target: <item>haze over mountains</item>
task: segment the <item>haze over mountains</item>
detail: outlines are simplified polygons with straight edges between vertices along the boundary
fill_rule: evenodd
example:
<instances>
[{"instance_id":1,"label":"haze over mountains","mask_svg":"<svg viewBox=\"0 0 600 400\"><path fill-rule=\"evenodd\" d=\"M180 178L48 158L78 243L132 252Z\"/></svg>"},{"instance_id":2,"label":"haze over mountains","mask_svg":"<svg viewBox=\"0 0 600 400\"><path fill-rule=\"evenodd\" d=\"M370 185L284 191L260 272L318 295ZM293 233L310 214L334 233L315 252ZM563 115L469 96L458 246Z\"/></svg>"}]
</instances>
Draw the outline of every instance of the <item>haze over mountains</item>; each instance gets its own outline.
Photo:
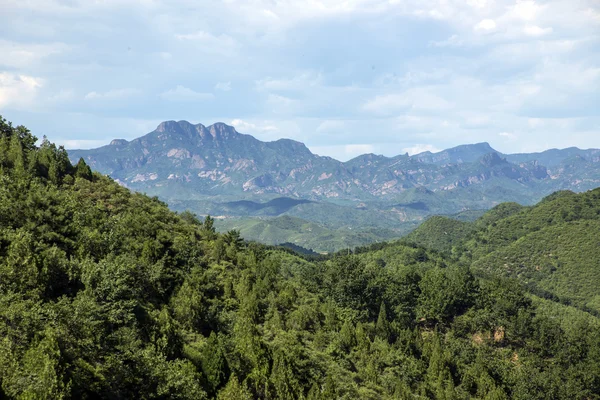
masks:
<instances>
[{"instance_id":1,"label":"haze over mountains","mask_svg":"<svg viewBox=\"0 0 600 400\"><path fill-rule=\"evenodd\" d=\"M199 214L209 214L224 217L287 217L275 225L284 226L283 231L275 229L271 220L257 227L257 220L233 219L222 222L225 228L238 227L248 239L258 239L270 243L293 241L298 244L330 251L397 236L411 229L426 217L435 214L451 214L474 210L488 209L502 202L513 201L528 205L557 190L583 191L600 186L600 150L571 148L530 154L502 154L486 143L462 145L436 153L427 152L411 156L403 154L394 157L366 154L345 162L313 154L303 143L287 139L264 143L221 122L206 126L185 121L166 121L146 135L131 141L116 139L106 146L90 150L70 150L69 155L74 162L81 157L94 169L108 175L126 187L160 197L177 210L188 209ZM315 244L315 235L305 236L306 223L318 223L323 235Z\"/></svg>"}]
</instances>

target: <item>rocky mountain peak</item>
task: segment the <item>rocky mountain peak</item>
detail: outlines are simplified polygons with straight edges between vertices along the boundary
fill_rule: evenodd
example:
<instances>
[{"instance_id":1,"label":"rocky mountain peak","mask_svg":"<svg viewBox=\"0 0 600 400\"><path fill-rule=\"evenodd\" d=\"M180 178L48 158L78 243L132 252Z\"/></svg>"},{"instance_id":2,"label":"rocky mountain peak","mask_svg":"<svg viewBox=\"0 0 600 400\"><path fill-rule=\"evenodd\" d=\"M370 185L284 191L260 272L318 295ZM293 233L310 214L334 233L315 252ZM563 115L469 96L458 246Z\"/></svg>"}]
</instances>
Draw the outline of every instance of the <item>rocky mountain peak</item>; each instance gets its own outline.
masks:
<instances>
[{"instance_id":1,"label":"rocky mountain peak","mask_svg":"<svg viewBox=\"0 0 600 400\"><path fill-rule=\"evenodd\" d=\"M123 139L115 139L110 142L111 147L112 146L121 146L125 145L129 143L127 140Z\"/></svg>"},{"instance_id":2,"label":"rocky mountain peak","mask_svg":"<svg viewBox=\"0 0 600 400\"><path fill-rule=\"evenodd\" d=\"M505 159L500 157L497 152L490 152L481 157L480 162L483 165L487 167L492 167L497 165L509 163Z\"/></svg>"},{"instance_id":3,"label":"rocky mountain peak","mask_svg":"<svg viewBox=\"0 0 600 400\"><path fill-rule=\"evenodd\" d=\"M179 121L165 121L159 124L155 131L161 133L167 133L181 135L186 135L190 136L197 132L197 130L201 125L196 126L185 120Z\"/></svg>"},{"instance_id":4,"label":"rocky mountain peak","mask_svg":"<svg viewBox=\"0 0 600 400\"><path fill-rule=\"evenodd\" d=\"M308 149L304 143L300 142L290 139L283 138L272 142L268 142L268 146L281 152L284 154L307 155L312 156L312 152Z\"/></svg>"},{"instance_id":5,"label":"rocky mountain peak","mask_svg":"<svg viewBox=\"0 0 600 400\"><path fill-rule=\"evenodd\" d=\"M471 144L472 147L482 151L487 151L491 153L492 152L496 152L496 150L492 148L488 142L480 142L482 143Z\"/></svg>"},{"instance_id":6,"label":"rocky mountain peak","mask_svg":"<svg viewBox=\"0 0 600 400\"><path fill-rule=\"evenodd\" d=\"M239 134L234 127L221 122L217 122L212 125L208 126L207 129L213 138L219 140L224 140L233 138L239 136Z\"/></svg>"},{"instance_id":7,"label":"rocky mountain peak","mask_svg":"<svg viewBox=\"0 0 600 400\"><path fill-rule=\"evenodd\" d=\"M165 121L159 124L156 129L157 132L172 132L180 130L180 124L177 122L172 120L170 121Z\"/></svg>"}]
</instances>

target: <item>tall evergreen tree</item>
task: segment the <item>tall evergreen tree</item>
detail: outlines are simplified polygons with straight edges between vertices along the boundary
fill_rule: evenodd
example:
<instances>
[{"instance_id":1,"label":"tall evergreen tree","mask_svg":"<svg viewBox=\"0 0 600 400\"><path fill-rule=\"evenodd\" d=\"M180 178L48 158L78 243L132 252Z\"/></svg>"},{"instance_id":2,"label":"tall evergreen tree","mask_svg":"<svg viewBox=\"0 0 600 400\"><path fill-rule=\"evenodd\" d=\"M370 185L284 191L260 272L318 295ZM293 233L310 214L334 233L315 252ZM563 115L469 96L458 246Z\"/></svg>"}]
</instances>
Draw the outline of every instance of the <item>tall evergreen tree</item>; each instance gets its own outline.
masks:
<instances>
[{"instance_id":1,"label":"tall evergreen tree","mask_svg":"<svg viewBox=\"0 0 600 400\"><path fill-rule=\"evenodd\" d=\"M80 158L76 166L75 167L75 176L83 179L90 180L92 179L92 172L90 168L85 162L83 158Z\"/></svg>"},{"instance_id":2,"label":"tall evergreen tree","mask_svg":"<svg viewBox=\"0 0 600 400\"><path fill-rule=\"evenodd\" d=\"M229 371L224 351L217 334L213 330L208 339L206 345L202 353L202 370L213 393L226 381L226 377L229 375Z\"/></svg>"},{"instance_id":3,"label":"tall evergreen tree","mask_svg":"<svg viewBox=\"0 0 600 400\"><path fill-rule=\"evenodd\" d=\"M391 328L389 322L387 318L387 314L386 307L384 302L381 303L379 314L376 325L376 335L383 340L388 341L391 335Z\"/></svg>"}]
</instances>

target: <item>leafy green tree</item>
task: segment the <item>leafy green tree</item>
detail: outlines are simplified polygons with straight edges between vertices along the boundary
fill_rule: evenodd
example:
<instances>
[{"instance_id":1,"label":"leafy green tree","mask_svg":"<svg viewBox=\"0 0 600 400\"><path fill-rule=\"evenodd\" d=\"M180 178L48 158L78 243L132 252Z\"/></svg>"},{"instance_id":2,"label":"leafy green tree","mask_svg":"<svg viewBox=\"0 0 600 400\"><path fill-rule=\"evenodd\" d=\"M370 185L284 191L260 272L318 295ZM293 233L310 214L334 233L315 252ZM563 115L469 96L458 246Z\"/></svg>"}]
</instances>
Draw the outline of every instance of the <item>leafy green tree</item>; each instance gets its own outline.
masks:
<instances>
[{"instance_id":1,"label":"leafy green tree","mask_svg":"<svg viewBox=\"0 0 600 400\"><path fill-rule=\"evenodd\" d=\"M196 215L188 210L181 212L179 215L183 220L190 224L198 226L203 226L203 225L200 221Z\"/></svg>"},{"instance_id":2,"label":"leafy green tree","mask_svg":"<svg viewBox=\"0 0 600 400\"><path fill-rule=\"evenodd\" d=\"M450 268L446 269L438 268L427 270L419 284L421 291L418 301L417 312L417 316L422 319L429 322L434 323L440 322L444 323L449 321L453 316L461 314L469 308L474 303L474 296L477 290L477 285L470 271L464 268Z\"/></svg>"},{"instance_id":3,"label":"leafy green tree","mask_svg":"<svg viewBox=\"0 0 600 400\"><path fill-rule=\"evenodd\" d=\"M8 396L18 398L55 399L67 398L71 384L65 381L64 371L61 367L61 354L55 332L47 328L40 340L26 351L20 361L9 370L4 372L9 374L3 380L3 389Z\"/></svg>"}]
</instances>

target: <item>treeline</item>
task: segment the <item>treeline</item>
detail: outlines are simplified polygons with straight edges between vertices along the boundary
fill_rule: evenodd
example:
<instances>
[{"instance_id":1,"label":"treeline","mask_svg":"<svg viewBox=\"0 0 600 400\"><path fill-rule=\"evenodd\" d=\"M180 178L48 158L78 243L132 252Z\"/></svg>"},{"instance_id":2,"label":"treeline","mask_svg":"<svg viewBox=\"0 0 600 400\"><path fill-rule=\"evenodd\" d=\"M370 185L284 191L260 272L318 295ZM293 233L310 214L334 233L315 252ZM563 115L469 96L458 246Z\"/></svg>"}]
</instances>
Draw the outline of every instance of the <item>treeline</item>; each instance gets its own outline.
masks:
<instances>
[{"instance_id":1,"label":"treeline","mask_svg":"<svg viewBox=\"0 0 600 400\"><path fill-rule=\"evenodd\" d=\"M0 120L0 355L0 398L60 399L190 398L245 399L549 399L598 399L600 391L600 333L598 320L591 315L562 312L559 319L538 310L523 287L511 278L476 279L467 261L415 245L399 244L379 245L350 254L315 260L296 256L290 252L243 241L237 231L216 234L211 217L201 222L191 213L174 214L159 200L126 190L108 178L92 172L82 159L75 167L69 163L65 150L44 141L39 145L29 131Z\"/></svg>"}]
</instances>

